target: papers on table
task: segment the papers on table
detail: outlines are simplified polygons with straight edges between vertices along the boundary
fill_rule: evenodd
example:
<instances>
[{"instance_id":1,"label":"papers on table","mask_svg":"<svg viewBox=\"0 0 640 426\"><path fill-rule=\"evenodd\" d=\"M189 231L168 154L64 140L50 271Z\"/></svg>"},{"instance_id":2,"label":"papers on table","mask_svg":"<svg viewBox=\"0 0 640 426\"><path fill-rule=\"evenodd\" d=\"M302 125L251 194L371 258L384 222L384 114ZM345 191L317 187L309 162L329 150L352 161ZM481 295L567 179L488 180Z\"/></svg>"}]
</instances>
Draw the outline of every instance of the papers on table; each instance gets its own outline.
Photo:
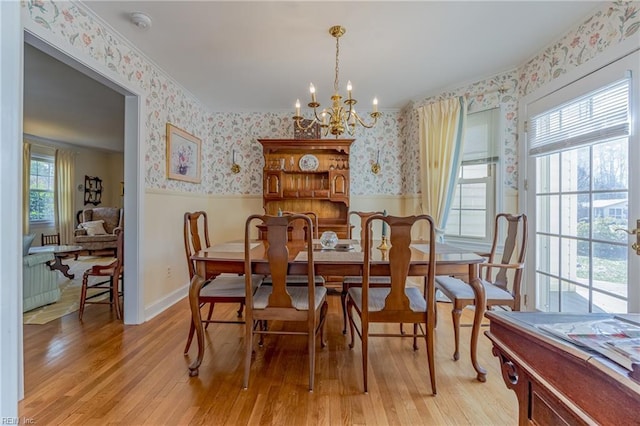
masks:
<instances>
[{"instance_id":1,"label":"papers on table","mask_svg":"<svg viewBox=\"0 0 640 426\"><path fill-rule=\"evenodd\" d=\"M560 338L587 349L595 351L631 371L634 364L640 364L640 326L622 318L612 318L587 321L568 322L549 324L538 324L538 328Z\"/></svg>"}]
</instances>

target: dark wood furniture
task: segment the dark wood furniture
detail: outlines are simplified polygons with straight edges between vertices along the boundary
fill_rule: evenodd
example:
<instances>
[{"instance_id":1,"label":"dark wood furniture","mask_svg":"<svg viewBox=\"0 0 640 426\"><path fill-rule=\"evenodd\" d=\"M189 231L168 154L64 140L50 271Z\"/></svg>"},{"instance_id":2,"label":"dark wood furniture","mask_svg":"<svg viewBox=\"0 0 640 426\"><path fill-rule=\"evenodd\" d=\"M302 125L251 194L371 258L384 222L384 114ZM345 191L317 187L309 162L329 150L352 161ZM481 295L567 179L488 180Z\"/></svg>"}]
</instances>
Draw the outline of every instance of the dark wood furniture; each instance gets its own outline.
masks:
<instances>
[{"instance_id":1,"label":"dark wood furniture","mask_svg":"<svg viewBox=\"0 0 640 426\"><path fill-rule=\"evenodd\" d=\"M246 220L244 247L245 259L244 263L246 284L245 366L243 384L244 389L248 388L253 349L253 336L258 333L261 339L266 334L295 335L307 335L309 364L309 390L313 392L315 372L315 340L319 334L322 347L324 347L324 322L328 305L326 300L327 290L324 286L316 286L313 256L313 236L311 232L307 232L302 242L306 247L308 265L305 285L289 286L287 281L289 257L287 246L288 240L288 228L293 221L302 221L308 229L314 228L309 215L299 214L278 216L252 215ZM253 262L250 236L256 221L263 223L267 228L267 239L269 246L266 261L263 262L272 278L271 285L260 286L254 293L250 277L253 269ZM256 322L264 325L267 321L290 322L301 322L306 324L302 331L285 331L270 323L269 327L255 327Z\"/></svg>"},{"instance_id":2,"label":"dark wood furniture","mask_svg":"<svg viewBox=\"0 0 640 426\"><path fill-rule=\"evenodd\" d=\"M329 230L336 232L339 238L347 238L350 182L349 163L350 146L355 139L258 139L262 146L265 165L263 171L263 206L266 215L276 215L279 210L296 212L313 211L318 215L318 229L319 233ZM264 226L259 225L259 239L266 239Z\"/></svg>"},{"instance_id":3,"label":"dark wood furniture","mask_svg":"<svg viewBox=\"0 0 640 426\"><path fill-rule=\"evenodd\" d=\"M349 288L347 296L347 306L351 335L350 349L354 347L355 331L360 336L362 344L362 360L364 387L364 393L368 392L368 337L413 337L413 349L417 350L417 337L424 337L432 392L434 396L436 392L434 333L435 329L435 290L434 286L435 268L435 233L433 219L426 215L404 217L388 216L384 217L374 214L365 221L363 228L369 230L373 221L382 221L389 225L391 247L388 253L391 283L389 287L369 287L371 273L371 254L374 248L371 232L364 232L364 260L362 286ZM429 249L428 269L422 289L406 285L411 257L411 232L414 225L422 220L429 223ZM377 323L404 323L413 324L413 334L407 334L400 332L396 334L371 332L370 325ZM354 311L359 315L360 327L355 324L353 316Z\"/></svg>"},{"instance_id":4,"label":"dark wood furniture","mask_svg":"<svg viewBox=\"0 0 640 426\"><path fill-rule=\"evenodd\" d=\"M86 304L108 304L114 307L117 319L123 319L123 312L120 297L123 297L123 292L120 286L122 279L123 265L124 255L123 251L124 247L124 232L118 229L117 234L116 258L113 262L107 265L94 265L83 273L79 310L79 319L82 320L83 315ZM89 277L103 277L107 280L90 284ZM108 293L110 296L108 300L101 299L97 300L91 300ZM88 289L97 289L101 291L88 296Z\"/></svg>"},{"instance_id":5,"label":"dark wood furniture","mask_svg":"<svg viewBox=\"0 0 640 426\"><path fill-rule=\"evenodd\" d=\"M474 253L442 245L436 244L436 273L444 275L460 275L467 276L478 300L484 301L484 290L478 280L478 264L484 262L483 258ZM231 242L224 244L219 248L215 245L208 249L202 250L191 257L195 264L197 277L211 277L224 272L228 273L243 274L245 270L244 259L244 252L229 248L241 243ZM314 252L315 275L353 276L362 274L364 258L360 247L356 245L355 249L348 252ZM198 343L198 356L189 367L190 375L196 376L204 356L204 334L199 306L199 295L204 281L193 278L189 291L190 305ZM484 303L478 303L474 316L474 322L471 335L470 356L479 381L486 381L486 370L479 365L477 355L477 344L484 312ZM411 248L411 257L408 275L426 277L429 271L429 255L423 251L426 242L415 241ZM290 240L287 244L289 251L289 262L288 275L307 274L308 266L305 257L297 255L304 249L304 243ZM250 250L255 274L269 273L264 264L266 257L266 241L257 239ZM389 261L382 258L382 251L375 249L372 254L370 275L375 276L389 275Z\"/></svg>"},{"instance_id":6,"label":"dark wood furniture","mask_svg":"<svg viewBox=\"0 0 640 426\"><path fill-rule=\"evenodd\" d=\"M29 254L44 253L52 253L55 258L53 263L49 262L49 266L51 270L58 270L65 276L70 279L74 279L75 275L68 272L70 268L69 265L63 264L62 260L69 258L70 256L74 256L77 258L78 253L84 251L84 248L80 246L70 245L47 245L49 246L33 247L29 248Z\"/></svg>"},{"instance_id":7,"label":"dark wood furniture","mask_svg":"<svg viewBox=\"0 0 640 426\"><path fill-rule=\"evenodd\" d=\"M243 276L233 275L216 275L201 283L203 288L199 295L198 301L199 309L208 304L209 308L207 319L202 321L207 329L210 323L225 323L244 324L244 320L230 321L212 319L213 310L216 303L236 303L240 305L236 317L242 318L245 301L245 281ZM211 247L207 214L203 211L192 212L186 212L184 216L183 239L190 279L194 280L195 272L195 266L191 256L202 250ZM190 327L184 352L186 356L192 342L195 331L195 326L190 320ZM254 286L257 287L261 281L261 277L252 277ZM204 237L204 247L202 242Z\"/></svg>"},{"instance_id":8,"label":"dark wood furniture","mask_svg":"<svg viewBox=\"0 0 640 426\"><path fill-rule=\"evenodd\" d=\"M583 350L572 344L550 335L536 328L536 324L580 321L611 317L607 314L574 314L488 311L485 316L490 319L490 329L485 333L493 343L493 353L500 360L503 378L507 386L515 392L519 402L519 425L540 424L544 425L569 424L573 425L584 424L625 425L640 424L640 380L631 379L628 371L597 353Z\"/></svg>"},{"instance_id":9,"label":"dark wood furniture","mask_svg":"<svg viewBox=\"0 0 640 426\"><path fill-rule=\"evenodd\" d=\"M41 235L41 246L52 245L60 245L60 233L58 232L59 233L46 235L44 234Z\"/></svg>"},{"instance_id":10,"label":"dark wood furniture","mask_svg":"<svg viewBox=\"0 0 640 426\"><path fill-rule=\"evenodd\" d=\"M489 261L480 265L481 282L485 290L486 298L486 308L489 309L493 306L509 307L512 311L519 311L521 306L521 283L527 244L527 218L525 214L515 215L501 213L496 215L493 234L493 241L491 251L487 256ZM436 289L442 291L453 303L452 314L455 347L453 357L455 361L459 359L460 320L462 311L465 307L475 304L474 295L469 286L458 277L444 276L436 276ZM504 229L505 235L502 246L502 254L499 253L498 236L500 229ZM481 270L485 270L484 278Z\"/></svg>"}]
</instances>

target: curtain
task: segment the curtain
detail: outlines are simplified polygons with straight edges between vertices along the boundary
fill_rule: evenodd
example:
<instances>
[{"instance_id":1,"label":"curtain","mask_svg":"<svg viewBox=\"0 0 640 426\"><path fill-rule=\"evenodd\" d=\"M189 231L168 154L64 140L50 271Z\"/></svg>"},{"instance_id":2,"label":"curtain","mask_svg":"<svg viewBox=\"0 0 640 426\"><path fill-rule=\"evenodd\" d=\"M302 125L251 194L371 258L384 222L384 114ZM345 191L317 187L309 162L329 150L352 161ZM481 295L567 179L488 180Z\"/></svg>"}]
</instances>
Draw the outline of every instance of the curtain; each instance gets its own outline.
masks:
<instances>
[{"instance_id":1,"label":"curtain","mask_svg":"<svg viewBox=\"0 0 640 426\"><path fill-rule=\"evenodd\" d=\"M428 214L434 219L438 241L443 241L444 231L455 189L460 166L462 158L467 109L467 100L463 97L440 101L418 108L419 124L419 137L421 176L421 204L423 213Z\"/></svg>"},{"instance_id":2,"label":"curtain","mask_svg":"<svg viewBox=\"0 0 640 426\"><path fill-rule=\"evenodd\" d=\"M31 144L25 141L23 144L23 206L22 210L23 214L23 235L29 235L30 219L30 174L31 152Z\"/></svg>"},{"instance_id":3,"label":"curtain","mask_svg":"<svg viewBox=\"0 0 640 426\"><path fill-rule=\"evenodd\" d=\"M57 228L60 233L61 244L70 244L73 242L74 230L74 209L75 205L74 176L74 172L75 153L72 151L57 149L55 155L55 196L54 200L55 206L55 220Z\"/></svg>"}]
</instances>

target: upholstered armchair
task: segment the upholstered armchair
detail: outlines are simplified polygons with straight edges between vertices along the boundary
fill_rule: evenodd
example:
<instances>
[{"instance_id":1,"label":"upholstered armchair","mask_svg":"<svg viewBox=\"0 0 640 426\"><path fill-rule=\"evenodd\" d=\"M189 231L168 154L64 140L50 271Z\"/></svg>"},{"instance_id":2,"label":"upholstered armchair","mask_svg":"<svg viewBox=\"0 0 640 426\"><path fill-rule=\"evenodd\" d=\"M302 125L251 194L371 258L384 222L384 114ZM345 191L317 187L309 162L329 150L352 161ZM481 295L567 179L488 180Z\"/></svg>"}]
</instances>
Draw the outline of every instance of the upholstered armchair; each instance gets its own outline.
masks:
<instances>
[{"instance_id":1,"label":"upholstered armchair","mask_svg":"<svg viewBox=\"0 0 640 426\"><path fill-rule=\"evenodd\" d=\"M116 229L123 230L124 221L123 216L123 209L112 207L96 207L84 209L78 216L79 222L78 228L75 230L74 243L81 246L86 250L93 251L117 248L117 238Z\"/></svg>"}]
</instances>

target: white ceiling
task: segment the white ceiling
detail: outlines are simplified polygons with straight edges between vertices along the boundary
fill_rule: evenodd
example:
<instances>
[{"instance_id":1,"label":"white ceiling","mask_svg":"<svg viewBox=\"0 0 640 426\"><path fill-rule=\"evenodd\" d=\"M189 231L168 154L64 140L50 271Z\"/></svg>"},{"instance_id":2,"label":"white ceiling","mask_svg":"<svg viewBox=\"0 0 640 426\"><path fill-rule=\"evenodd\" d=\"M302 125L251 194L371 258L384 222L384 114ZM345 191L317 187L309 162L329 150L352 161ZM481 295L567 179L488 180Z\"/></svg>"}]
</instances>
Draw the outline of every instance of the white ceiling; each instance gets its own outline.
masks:
<instances>
[{"instance_id":1,"label":"white ceiling","mask_svg":"<svg viewBox=\"0 0 640 426\"><path fill-rule=\"evenodd\" d=\"M327 33L330 26L339 25L346 27L346 33L340 40L340 90L343 95L347 80L353 82L353 94L362 109L370 110L370 101L377 95L382 110L400 108L411 101L509 70L524 63L600 7L603 2L585 1L456 1L370 2L174 1L90 1L83 2L212 111L292 111L297 97L305 106L309 101L308 84L313 81L317 89L319 102L326 106L333 91L336 40ZM52 139L122 150L123 97L34 49L25 48L25 132ZM142 11L152 17L152 26L144 31L130 22L130 12Z\"/></svg>"},{"instance_id":2,"label":"white ceiling","mask_svg":"<svg viewBox=\"0 0 640 426\"><path fill-rule=\"evenodd\" d=\"M340 90L344 91L348 79L353 83L353 96L369 108L374 95L378 97L381 108L401 108L409 101L461 83L477 80L521 65L580 21L601 4L591 1L473 1L353 2L191 1L87 1L87 5L213 111L231 111L292 110L297 97L306 105L309 101L308 86L312 81L318 90L318 102L326 105L332 93L335 61L335 39L328 34L329 27L340 24L348 30L340 40ZM144 31L132 24L128 15L136 10L152 17L153 25Z\"/></svg>"}]
</instances>

